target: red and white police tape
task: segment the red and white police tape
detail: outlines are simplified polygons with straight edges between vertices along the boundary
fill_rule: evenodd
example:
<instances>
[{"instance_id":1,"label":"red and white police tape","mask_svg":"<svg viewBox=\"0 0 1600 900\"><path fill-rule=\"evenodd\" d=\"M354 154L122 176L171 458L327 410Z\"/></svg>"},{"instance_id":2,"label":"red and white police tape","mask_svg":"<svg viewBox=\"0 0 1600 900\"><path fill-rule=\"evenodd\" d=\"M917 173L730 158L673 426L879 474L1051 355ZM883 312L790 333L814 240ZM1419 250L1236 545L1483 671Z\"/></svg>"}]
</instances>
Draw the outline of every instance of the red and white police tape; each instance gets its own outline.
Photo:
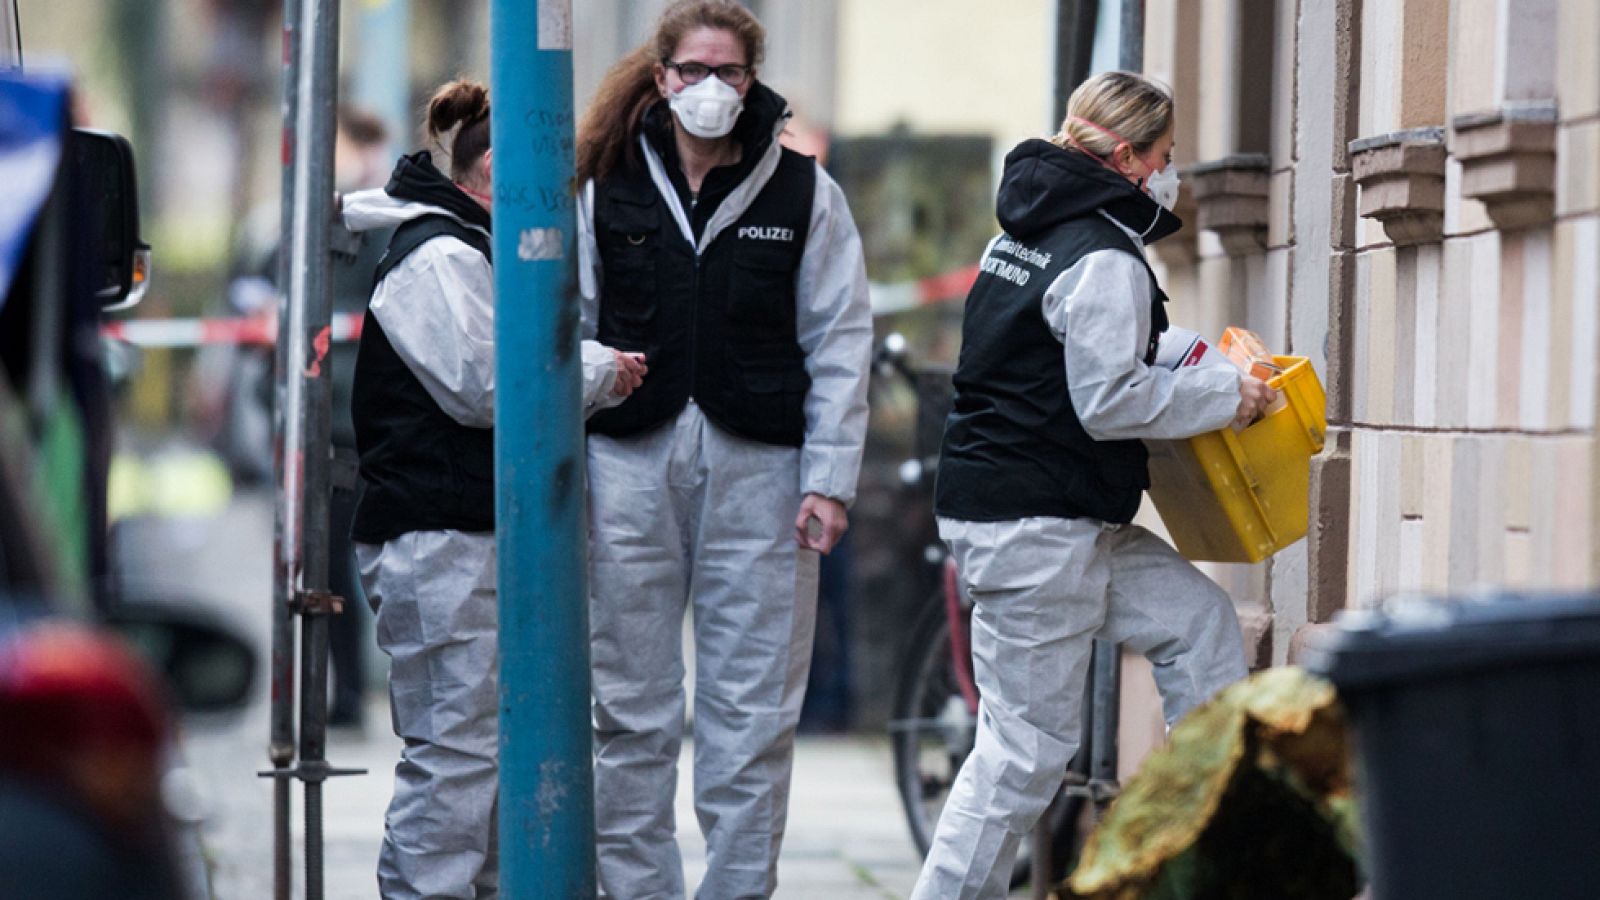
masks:
<instances>
[{"instance_id":1,"label":"red and white police tape","mask_svg":"<svg viewBox=\"0 0 1600 900\"><path fill-rule=\"evenodd\" d=\"M180 348L222 344L261 346L275 345L278 325L275 317L234 317L230 318L193 318L137 319L108 323L103 326L102 333L107 337L126 341L143 347L160 348ZM350 342L358 339L362 329L363 313L341 313L332 315L330 337L333 342Z\"/></svg>"},{"instance_id":2,"label":"red and white police tape","mask_svg":"<svg viewBox=\"0 0 1600 900\"><path fill-rule=\"evenodd\" d=\"M937 275L914 280L887 284L874 282L869 285L871 307L874 315L885 315L955 299L963 299L971 288L979 272L979 266L974 264Z\"/></svg>"},{"instance_id":3,"label":"red and white police tape","mask_svg":"<svg viewBox=\"0 0 1600 900\"><path fill-rule=\"evenodd\" d=\"M183 348L218 345L274 346L278 324L275 316L255 317L133 319L104 324L102 334L148 348ZM881 315L964 297L978 274L978 265L971 265L935 276L892 284L873 283L870 288L873 313ZM332 316L330 337L334 343L359 340L364 318L363 313L339 313Z\"/></svg>"}]
</instances>

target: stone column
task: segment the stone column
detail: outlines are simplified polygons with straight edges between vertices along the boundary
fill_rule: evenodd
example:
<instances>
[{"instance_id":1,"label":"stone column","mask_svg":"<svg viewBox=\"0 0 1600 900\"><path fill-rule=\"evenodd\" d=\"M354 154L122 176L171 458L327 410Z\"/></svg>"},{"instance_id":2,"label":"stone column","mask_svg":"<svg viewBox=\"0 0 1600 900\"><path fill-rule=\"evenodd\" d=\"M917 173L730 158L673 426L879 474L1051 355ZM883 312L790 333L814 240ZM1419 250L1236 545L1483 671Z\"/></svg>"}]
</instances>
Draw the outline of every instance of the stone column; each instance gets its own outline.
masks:
<instances>
[{"instance_id":1,"label":"stone column","mask_svg":"<svg viewBox=\"0 0 1600 900\"><path fill-rule=\"evenodd\" d=\"M1445 139L1450 3L1446 0L1373 0L1364 7L1360 126L1361 137L1350 145L1354 177L1359 185L1359 214L1372 222L1361 222L1361 244L1365 246L1390 241L1399 246L1437 241L1442 237L1445 187Z\"/></svg>"},{"instance_id":2,"label":"stone column","mask_svg":"<svg viewBox=\"0 0 1600 900\"><path fill-rule=\"evenodd\" d=\"M1172 91L1176 110L1173 161L1183 172L1199 157L1199 122L1202 116L1199 86L1200 82L1199 5L1191 0L1147 0L1145 20L1145 74L1169 86ZM1181 187L1179 199L1174 211L1187 224L1184 230L1152 246L1153 254L1165 268L1167 292L1173 296L1194 296L1199 226L1193 185L1186 180Z\"/></svg>"},{"instance_id":3,"label":"stone column","mask_svg":"<svg viewBox=\"0 0 1600 900\"><path fill-rule=\"evenodd\" d=\"M1307 600L1296 623L1282 608L1280 631L1299 632L1305 623L1324 622L1347 604L1351 530L1352 436L1349 430L1355 257L1355 195L1347 147L1356 134L1359 108L1362 0L1300 4L1297 109L1312 112L1296 117L1293 219L1296 252L1292 279L1291 352L1311 357L1328 393L1329 432L1324 452L1312 461L1311 527L1307 540ZM1294 640L1280 641L1286 650Z\"/></svg>"},{"instance_id":4,"label":"stone column","mask_svg":"<svg viewBox=\"0 0 1600 900\"><path fill-rule=\"evenodd\" d=\"M1451 150L1462 166L1462 196L1481 201L1494 225L1506 231L1548 225L1553 215L1557 106L1555 101L1559 0L1499 0L1490 11L1487 3L1456 2L1456 45ZM1493 57L1480 55L1490 49Z\"/></svg>"},{"instance_id":5,"label":"stone column","mask_svg":"<svg viewBox=\"0 0 1600 900\"><path fill-rule=\"evenodd\" d=\"M1600 499L1600 442L1596 436L1596 423L1600 416L1600 342L1596 320L1600 315L1600 53L1600 4L1585 0L1562 0L1559 11L1556 82L1561 121L1557 133L1557 169L1554 246L1554 284L1558 307L1569 311L1571 346L1570 396L1565 397L1569 427L1580 432L1587 463L1577 464L1587 471L1589 490L1581 494L1579 517L1588 524L1585 545L1576 547L1577 556L1585 565L1579 581L1591 586L1600 584Z\"/></svg>"}]
</instances>

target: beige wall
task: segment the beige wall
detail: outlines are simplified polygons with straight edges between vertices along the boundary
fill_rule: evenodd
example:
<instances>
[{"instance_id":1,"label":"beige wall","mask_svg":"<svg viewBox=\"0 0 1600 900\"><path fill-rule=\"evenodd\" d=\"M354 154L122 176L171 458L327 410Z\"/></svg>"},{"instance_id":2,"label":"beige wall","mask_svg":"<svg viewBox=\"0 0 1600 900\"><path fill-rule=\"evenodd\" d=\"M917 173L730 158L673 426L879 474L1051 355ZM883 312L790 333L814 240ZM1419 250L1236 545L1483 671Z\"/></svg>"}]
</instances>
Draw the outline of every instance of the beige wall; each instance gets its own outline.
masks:
<instances>
[{"instance_id":1,"label":"beige wall","mask_svg":"<svg viewBox=\"0 0 1600 900\"><path fill-rule=\"evenodd\" d=\"M1398 590L1455 591L1503 586L1532 588L1593 586L1600 577L1594 558L1597 309L1600 305L1600 202L1595 201L1596 113L1592 106L1600 78L1593 59L1600 23L1591 0L1540 0L1508 10L1506 4L1455 0L1449 30L1450 109L1456 114L1482 112L1516 102L1556 100L1559 110L1553 218L1523 229L1501 230L1486 213L1484 204L1462 194L1461 162L1452 158L1447 181L1445 232L1439 243L1395 249L1370 222L1357 263L1355 366L1346 376L1353 391L1354 441L1348 603L1368 604ZM1382 61L1366 58L1363 75L1388 76ZM1409 42L1399 53L1417 53Z\"/></svg>"},{"instance_id":2,"label":"beige wall","mask_svg":"<svg viewBox=\"0 0 1600 900\"><path fill-rule=\"evenodd\" d=\"M1594 430L1600 404L1600 28L1600 2L1578 0L1273 0L1271 64L1242 67L1240 46L1259 25L1261 0L1148 0L1146 69L1172 85L1179 104L1180 163L1205 162L1238 152L1242 134L1270 135L1269 212L1259 249L1230 256L1216 234L1187 232L1159 254L1173 321L1213 335L1229 324L1245 324L1288 352L1311 357L1329 396L1329 448L1313 462L1312 531L1306 540L1259 565L1205 567L1233 596L1258 664L1284 663L1295 637L1343 608L1370 604L1399 591L1465 592L1488 588L1565 588L1600 585L1600 448ZM989 131L1000 147L1048 128L1051 3L997 0L975 17L966 3L840 0L837 124L840 133L875 133L902 122L919 131ZM1547 100L1557 104L1551 214L1531 225L1498 227L1485 203L1467 194L1454 117ZM1380 223L1357 216L1360 195L1347 145L1358 138L1427 126L1446 129L1443 230L1436 240L1396 247ZM1128 663L1123 724L1125 769L1162 737L1158 704L1140 664ZM1257 88L1243 79L1270 79L1269 104ZM1160 528L1148 509L1139 521Z\"/></svg>"},{"instance_id":3,"label":"beige wall","mask_svg":"<svg viewBox=\"0 0 1600 900\"><path fill-rule=\"evenodd\" d=\"M1344 606L1368 604L1399 590L1461 591L1485 587L1568 587L1599 584L1600 453L1594 434L1600 383L1600 65L1600 5L1590 0L1280 0L1273 81L1270 219L1260 250L1228 257L1214 236L1200 235L1192 258L1164 255L1174 320L1211 334L1225 324L1247 324L1274 344L1312 357L1330 397L1331 450L1316 462L1313 533L1307 541L1256 567L1210 567L1239 605L1248 628L1271 632L1271 659L1283 662L1293 633ZM1554 100L1556 107L1554 178L1543 177L1553 213L1529 226L1497 226L1485 203L1466 194L1462 158L1447 157L1443 234L1432 242L1397 248L1379 222L1356 217L1358 194L1346 145L1355 138L1426 126L1446 127L1447 150L1458 150L1453 117ZM1242 115L1235 55L1245 0L1194 0L1203 18L1196 29L1150 24L1150 71L1167 77L1195 58L1199 86L1178 86L1195 100L1195 120L1183 124L1196 135L1200 162L1231 153ZM1176 15L1179 2L1154 2L1151 15ZM1535 165L1515 177L1540 183Z\"/></svg>"},{"instance_id":4,"label":"beige wall","mask_svg":"<svg viewBox=\"0 0 1600 900\"><path fill-rule=\"evenodd\" d=\"M838 63L835 126L840 135L878 134L902 123L919 132L986 133L995 136L998 153L1025 138L1051 133L1062 111L1051 110L1054 4L1048 0L988 0L979 12L970 0L838 0Z\"/></svg>"},{"instance_id":5,"label":"beige wall","mask_svg":"<svg viewBox=\"0 0 1600 900\"><path fill-rule=\"evenodd\" d=\"M1449 80L1450 0L1369 0L1362 6L1362 64L1360 126L1363 135L1444 124ZM1482 26L1474 24L1469 34L1472 44L1482 43ZM1492 67L1485 72L1472 72L1473 77L1485 74L1492 76ZM1492 9L1492 5L1480 2L1471 4ZM1482 49L1492 51L1492 39Z\"/></svg>"},{"instance_id":6,"label":"beige wall","mask_svg":"<svg viewBox=\"0 0 1600 900\"><path fill-rule=\"evenodd\" d=\"M1160 268L1174 322L1215 336L1226 324L1244 324L1287 352L1310 356L1329 395L1329 447L1314 463L1309 538L1261 564L1204 566L1233 596L1257 664L1283 664L1296 637L1344 608L1371 604L1402 590L1458 593L1497 588L1568 588L1600 585L1600 448L1594 431L1600 403L1600 38L1600 2L1576 0L1273 0L1271 64L1242 67L1240 47L1259 23L1260 0L1148 0L1146 70L1173 85L1179 104L1180 163L1205 162L1238 152L1242 134L1270 135L1269 212L1259 250L1230 256L1216 234L1187 232L1161 248ZM1008 142L1046 130L1052 5L1001 0L978 18L963 4L915 4L904 0L841 0L837 124L842 133L872 133L903 122L918 130L990 131ZM1484 202L1467 195L1453 118L1543 100L1557 103L1552 215L1529 226L1499 228ZM1427 126L1446 128L1443 228L1437 240L1398 248L1378 222L1360 217L1349 143L1358 138ZM1141 662L1127 662L1122 729L1125 772L1162 737L1159 706ZM1246 79L1270 79L1269 104L1259 92ZM1159 531L1160 521L1146 508L1139 521Z\"/></svg>"}]
</instances>

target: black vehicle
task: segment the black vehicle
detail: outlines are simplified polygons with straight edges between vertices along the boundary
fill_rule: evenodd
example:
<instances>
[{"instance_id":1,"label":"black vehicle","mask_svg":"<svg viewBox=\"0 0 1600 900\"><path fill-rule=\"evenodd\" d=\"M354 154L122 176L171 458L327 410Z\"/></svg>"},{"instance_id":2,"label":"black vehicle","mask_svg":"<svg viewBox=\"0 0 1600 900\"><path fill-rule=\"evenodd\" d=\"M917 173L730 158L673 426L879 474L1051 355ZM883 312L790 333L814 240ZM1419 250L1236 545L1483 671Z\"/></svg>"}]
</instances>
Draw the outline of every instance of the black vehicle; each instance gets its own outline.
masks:
<instances>
[{"instance_id":1,"label":"black vehicle","mask_svg":"<svg viewBox=\"0 0 1600 900\"><path fill-rule=\"evenodd\" d=\"M194 892L176 839L160 841L170 852L160 859L127 851L121 824L134 817L175 833L157 781L166 782L177 755L163 745L154 768L76 765L75 754L126 710L104 700L139 682L141 669L166 676L142 718L130 716L118 734L170 720L176 711L239 709L249 695L256 670L255 653L247 643L201 611L173 601L132 601L118 594L110 574L106 498L112 427L107 347L101 336L102 313L137 302L150 277L150 249L140 241L132 147L120 136L70 127L70 83L21 74L15 0L0 0L0 174L8 194L0 221L0 712L34 727L7 726L0 744L0 796L0 881L8 898L101 896L107 878L116 880L118 897L183 896ZM112 824L91 795L138 798ZM48 825L52 852L28 854ZM143 663L107 664L123 656Z\"/></svg>"}]
</instances>

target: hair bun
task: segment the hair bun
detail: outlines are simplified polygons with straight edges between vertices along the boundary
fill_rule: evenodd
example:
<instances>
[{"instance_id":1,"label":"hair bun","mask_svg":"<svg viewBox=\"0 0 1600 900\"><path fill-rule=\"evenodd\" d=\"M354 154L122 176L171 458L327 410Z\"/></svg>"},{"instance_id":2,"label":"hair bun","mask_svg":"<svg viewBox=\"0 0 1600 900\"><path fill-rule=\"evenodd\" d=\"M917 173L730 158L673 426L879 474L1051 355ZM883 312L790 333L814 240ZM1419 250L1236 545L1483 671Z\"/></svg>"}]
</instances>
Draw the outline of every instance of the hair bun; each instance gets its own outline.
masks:
<instances>
[{"instance_id":1,"label":"hair bun","mask_svg":"<svg viewBox=\"0 0 1600 900\"><path fill-rule=\"evenodd\" d=\"M469 79L459 79L445 84L436 91L428 104L426 120L428 131L436 138L461 124L474 122L489 114L490 109L488 88L480 82Z\"/></svg>"}]
</instances>

